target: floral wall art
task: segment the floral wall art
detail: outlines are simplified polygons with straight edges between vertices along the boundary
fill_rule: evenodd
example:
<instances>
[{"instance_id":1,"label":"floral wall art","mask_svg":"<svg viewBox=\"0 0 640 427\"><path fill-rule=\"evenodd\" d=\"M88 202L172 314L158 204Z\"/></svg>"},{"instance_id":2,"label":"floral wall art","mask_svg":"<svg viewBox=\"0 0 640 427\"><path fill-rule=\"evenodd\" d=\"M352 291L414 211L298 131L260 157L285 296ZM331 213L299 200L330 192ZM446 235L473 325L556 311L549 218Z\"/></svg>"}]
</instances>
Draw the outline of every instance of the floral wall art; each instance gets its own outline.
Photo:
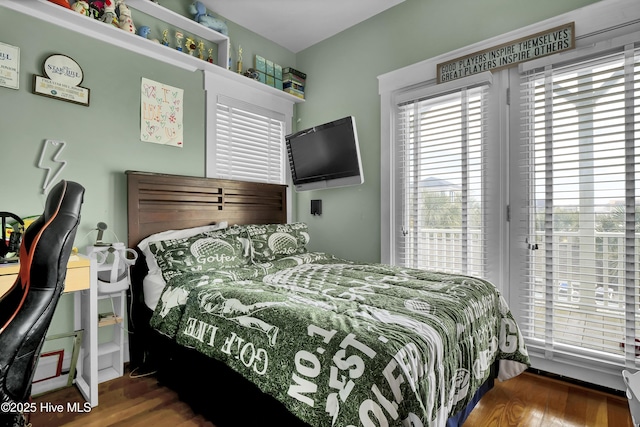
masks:
<instances>
[{"instance_id":1,"label":"floral wall art","mask_svg":"<svg viewBox=\"0 0 640 427\"><path fill-rule=\"evenodd\" d=\"M179 147L183 147L183 89L178 88L167 85L144 78L142 78L141 85L141 130L140 137L142 141L168 145Z\"/></svg>"}]
</instances>

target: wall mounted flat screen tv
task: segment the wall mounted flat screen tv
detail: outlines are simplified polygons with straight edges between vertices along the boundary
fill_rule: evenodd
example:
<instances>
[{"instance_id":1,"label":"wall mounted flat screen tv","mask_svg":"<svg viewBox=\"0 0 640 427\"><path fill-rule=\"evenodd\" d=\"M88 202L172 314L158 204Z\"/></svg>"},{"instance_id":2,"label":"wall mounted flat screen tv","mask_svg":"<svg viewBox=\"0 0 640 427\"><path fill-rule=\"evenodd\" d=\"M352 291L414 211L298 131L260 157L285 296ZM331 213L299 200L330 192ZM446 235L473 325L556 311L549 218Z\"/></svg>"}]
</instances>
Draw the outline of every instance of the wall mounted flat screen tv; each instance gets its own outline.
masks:
<instances>
[{"instance_id":1,"label":"wall mounted flat screen tv","mask_svg":"<svg viewBox=\"0 0 640 427\"><path fill-rule=\"evenodd\" d=\"M303 191L361 184L364 182L355 118L351 115L337 120L297 132L285 137L291 172L293 181L296 191Z\"/></svg>"}]
</instances>

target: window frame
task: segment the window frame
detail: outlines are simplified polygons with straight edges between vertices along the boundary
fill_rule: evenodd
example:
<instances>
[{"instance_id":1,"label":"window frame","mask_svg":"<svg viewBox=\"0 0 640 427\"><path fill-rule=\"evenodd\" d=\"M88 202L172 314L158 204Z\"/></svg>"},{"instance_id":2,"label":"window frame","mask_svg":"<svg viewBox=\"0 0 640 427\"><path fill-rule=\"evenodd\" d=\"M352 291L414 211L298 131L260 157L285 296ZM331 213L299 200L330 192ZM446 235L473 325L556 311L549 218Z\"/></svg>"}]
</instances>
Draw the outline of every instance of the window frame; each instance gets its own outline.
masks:
<instances>
[{"instance_id":1,"label":"window frame","mask_svg":"<svg viewBox=\"0 0 640 427\"><path fill-rule=\"evenodd\" d=\"M229 77L204 69L205 109L205 177L216 177L215 162L215 147L217 136L217 105L219 97L233 100L238 105L256 106L258 109L267 110L284 117L284 134L286 135L292 132L292 127L295 101L256 88L246 82L244 77L240 77L241 81L237 80L237 75L233 74ZM287 191L287 199L292 200L291 177L288 167L286 149L284 149L282 162L285 170L285 184L288 184ZM287 203L287 218L290 222L292 218L292 205Z\"/></svg>"},{"instance_id":2,"label":"window frame","mask_svg":"<svg viewBox=\"0 0 640 427\"><path fill-rule=\"evenodd\" d=\"M495 91L500 89L494 87L492 73L486 72L448 83L439 85L432 84L403 92L395 98L394 113L397 121L399 112L406 106L419 106L432 100L439 102L450 96L456 97L469 91L479 92L483 98L481 110L483 114L482 122L481 140L483 145L480 149L482 162L480 169L482 176L482 203L485 207L487 192L489 197L496 197L500 193L492 190L491 180L495 183L500 181L491 172L489 165L495 156L490 156L491 151L496 152L500 149L495 144L496 137L492 129L498 128L491 125L492 107L493 101L496 97ZM392 246L390 252L393 264L401 264L400 253L407 248L405 242L407 225L403 214L403 210L398 208L405 199L407 187L399 172L405 169L404 162L397 155L396 147L405 149L412 148L418 148L414 145L408 145L398 134L394 139L394 156L399 163L393 165L396 177L394 184L394 201L391 205L397 207L393 215L396 221L391 232ZM480 244L485 248L489 245L496 246L495 237L498 230L492 220L496 217L497 211L487 215L487 209L483 207L482 218L482 236ZM493 271L490 266L495 265L492 254L485 250L480 267L484 273L482 277L490 280L495 283L500 282L500 278L496 276L497 271ZM461 173L465 174L469 172L472 165L470 164ZM461 243L464 247L468 242L464 237ZM463 270L455 272L461 274L468 274ZM466 186L463 191L467 190Z\"/></svg>"},{"instance_id":3,"label":"window frame","mask_svg":"<svg viewBox=\"0 0 640 427\"><path fill-rule=\"evenodd\" d=\"M216 124L217 128L216 145L207 148L229 159L224 162L218 162L214 154L212 164L207 163L214 178L234 179L277 184L286 184L286 172L288 167L285 142L286 128L284 115L255 105L246 103L223 95L218 95L216 106ZM266 155L267 162L257 160L257 152ZM280 161L275 167L271 166L272 160L279 157ZM262 177L254 172L267 174ZM266 142L261 136L266 136ZM248 171L253 168L253 172Z\"/></svg>"}]
</instances>

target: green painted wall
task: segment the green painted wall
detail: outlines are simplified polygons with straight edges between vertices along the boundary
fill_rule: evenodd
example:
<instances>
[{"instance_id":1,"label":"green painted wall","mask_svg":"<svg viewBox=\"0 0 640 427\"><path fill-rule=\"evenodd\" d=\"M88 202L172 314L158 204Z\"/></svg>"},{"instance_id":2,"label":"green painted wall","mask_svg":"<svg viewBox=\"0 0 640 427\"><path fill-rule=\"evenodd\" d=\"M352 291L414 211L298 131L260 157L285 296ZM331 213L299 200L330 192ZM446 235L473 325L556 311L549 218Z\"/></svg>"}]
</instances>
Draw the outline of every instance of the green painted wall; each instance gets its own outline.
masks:
<instances>
[{"instance_id":1,"label":"green painted wall","mask_svg":"<svg viewBox=\"0 0 640 427\"><path fill-rule=\"evenodd\" d=\"M126 241L126 192L124 171L128 169L190 175L204 175L204 133L205 117L202 73L183 70L0 7L0 42L21 47L20 90L0 88L0 161L3 179L0 189L0 208L24 216L41 213L44 201L41 189L46 172L36 167L44 139L60 139L68 142L61 158L69 162L60 177L82 183L87 190L76 246L82 248L95 239L94 229L98 221L105 221L121 241ZM366 182L360 186L293 194L294 219L308 222L311 232L311 248L358 260L380 261L380 111L377 76L390 71L592 3L597 0L482 0L407 0L401 4L296 55L246 29L229 22L234 67L239 44L243 49L244 68L251 66L256 52L284 66L294 66L308 74L306 102L297 106L297 130L348 115L356 116ZM182 149L141 142L139 138L139 97L141 76L184 89L185 144ZM83 85L91 90L91 106L84 107L31 94L33 74L41 74L43 60L52 53L67 54L78 62L86 73ZM56 315L53 332L66 331L71 321L72 301L65 297ZM323 199L323 216L313 218L309 213L311 199ZM187 2L164 0L162 4L185 15Z\"/></svg>"},{"instance_id":2,"label":"green painted wall","mask_svg":"<svg viewBox=\"0 0 640 427\"><path fill-rule=\"evenodd\" d=\"M82 35L4 8L0 6L0 42L20 47L20 89L16 90L0 87L0 166L2 181L0 188L0 211L8 211L24 216L41 214L45 199L42 189L46 172L36 167L45 139L65 140L67 144L60 157L68 163L59 177L81 183L86 189L81 222L75 242L83 254L85 246L95 241L97 221L105 221L109 227L105 235L105 241L127 241L126 212L126 190L125 169L200 176L205 174L205 97L202 72L190 72ZM175 148L140 141L140 82L143 77L184 89L184 148ZM76 60L83 69L85 77L82 86L90 89L90 106L86 107L31 94L33 74L42 75L43 59L52 54L65 54ZM233 52L237 52L238 43L242 45L245 68L250 67L256 52L283 65L293 65L295 60L293 53L229 21L229 30ZM73 322L73 299L71 295L63 295L49 333L61 333L69 331ZM184 2L173 0L162 4L179 12ZM154 37L161 38L161 32Z\"/></svg>"},{"instance_id":3,"label":"green painted wall","mask_svg":"<svg viewBox=\"0 0 640 427\"><path fill-rule=\"evenodd\" d=\"M296 59L298 69L307 73L306 102L297 107L297 128L302 129L348 115L356 116L365 178L365 183L361 186L297 193L294 210L298 219L309 224L312 249L330 252L349 259L379 262L380 257L380 105L377 76L572 10L595 2L595 0L481 0L407 0L401 4L366 21L297 54ZM311 199L323 199L323 215L315 218L309 214Z\"/></svg>"},{"instance_id":4,"label":"green painted wall","mask_svg":"<svg viewBox=\"0 0 640 427\"><path fill-rule=\"evenodd\" d=\"M67 144L60 158L69 162L59 178L78 181L86 187L86 195L76 245L82 248L95 240L95 228L98 221L105 221L110 226L105 237L110 240L117 238L126 242L126 192L124 171L128 169L200 176L204 176L205 97L202 72L190 72L120 48L0 7L0 42L20 47L20 90L0 87L0 160L4 181L0 188L0 209L26 216L41 213L45 198L41 191L46 172L37 167L43 143L47 139L65 140ZM184 148L175 148L140 141L140 82L143 77L184 89ZM33 74L41 75L44 58L55 53L65 54L76 60L83 69L85 77L82 86L91 89L89 108L31 94ZM229 23L232 49L237 51L237 41L243 45L243 57L252 60L255 52L289 66L296 60L293 53L239 26Z\"/></svg>"}]
</instances>

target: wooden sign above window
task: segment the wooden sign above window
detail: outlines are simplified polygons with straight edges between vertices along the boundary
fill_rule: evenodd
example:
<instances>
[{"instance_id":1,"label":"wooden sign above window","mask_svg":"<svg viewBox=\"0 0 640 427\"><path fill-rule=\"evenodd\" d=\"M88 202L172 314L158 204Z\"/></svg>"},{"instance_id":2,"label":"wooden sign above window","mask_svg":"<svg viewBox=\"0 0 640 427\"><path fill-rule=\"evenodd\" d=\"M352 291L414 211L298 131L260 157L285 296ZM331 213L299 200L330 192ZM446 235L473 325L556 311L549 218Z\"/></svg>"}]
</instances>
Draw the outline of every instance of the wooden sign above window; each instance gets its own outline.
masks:
<instances>
[{"instance_id":1,"label":"wooden sign above window","mask_svg":"<svg viewBox=\"0 0 640 427\"><path fill-rule=\"evenodd\" d=\"M495 71L514 66L520 63L575 48L575 22L557 27L493 47L442 63L437 65L437 73L438 83L446 82L487 71Z\"/></svg>"}]
</instances>

